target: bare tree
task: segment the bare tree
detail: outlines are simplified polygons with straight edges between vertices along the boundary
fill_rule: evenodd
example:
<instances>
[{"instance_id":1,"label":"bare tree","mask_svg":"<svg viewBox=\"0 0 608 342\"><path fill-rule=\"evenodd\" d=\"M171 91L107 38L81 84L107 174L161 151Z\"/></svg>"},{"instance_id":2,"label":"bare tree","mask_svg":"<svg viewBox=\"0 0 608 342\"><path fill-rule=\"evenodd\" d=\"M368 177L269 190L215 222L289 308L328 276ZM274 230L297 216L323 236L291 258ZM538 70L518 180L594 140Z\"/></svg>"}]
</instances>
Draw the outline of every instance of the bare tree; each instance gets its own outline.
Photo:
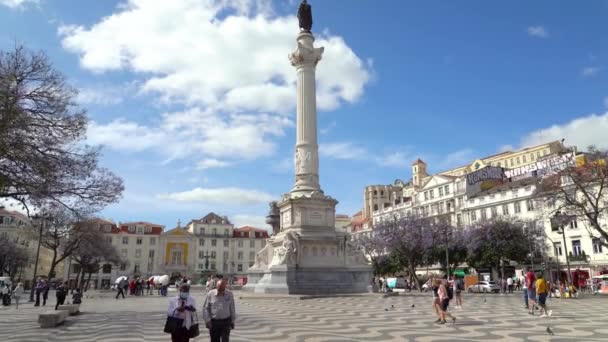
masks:
<instances>
[{"instance_id":1,"label":"bare tree","mask_svg":"<svg viewBox=\"0 0 608 342\"><path fill-rule=\"evenodd\" d=\"M79 227L80 233L80 242L77 248L72 255L73 261L81 267L79 272L80 280L76 279L79 287L86 291L90 282L93 273L98 273L102 263L109 263L115 265L120 264L122 261L115 247L105 239L94 219L81 223ZM85 275L87 278L85 282Z\"/></svg>"},{"instance_id":2,"label":"bare tree","mask_svg":"<svg viewBox=\"0 0 608 342\"><path fill-rule=\"evenodd\" d=\"M569 165L553 175L544 178L537 188L537 196L547 202L553 213L560 211L583 218L592 236L597 234L604 239L599 239L604 246L608 246L608 208L608 151L601 151L591 145L583 156L572 157Z\"/></svg>"},{"instance_id":3,"label":"bare tree","mask_svg":"<svg viewBox=\"0 0 608 342\"><path fill-rule=\"evenodd\" d=\"M0 276L7 275L11 277L14 277L26 266L29 259L29 254L26 248L22 246L16 241L5 235L1 235L0 238Z\"/></svg>"},{"instance_id":4,"label":"bare tree","mask_svg":"<svg viewBox=\"0 0 608 342\"><path fill-rule=\"evenodd\" d=\"M86 137L87 118L83 109L77 107L74 101L76 90L67 84L63 75L54 69L45 54L39 52L33 53L20 46L11 51L0 51L0 199L14 199L22 203L25 209L29 212L29 206L38 206L44 202L53 202L75 211L81 212L85 210L97 211L107 205L118 201L124 188L121 179L106 169L99 166L100 149L84 145L82 140Z\"/></svg>"}]
</instances>

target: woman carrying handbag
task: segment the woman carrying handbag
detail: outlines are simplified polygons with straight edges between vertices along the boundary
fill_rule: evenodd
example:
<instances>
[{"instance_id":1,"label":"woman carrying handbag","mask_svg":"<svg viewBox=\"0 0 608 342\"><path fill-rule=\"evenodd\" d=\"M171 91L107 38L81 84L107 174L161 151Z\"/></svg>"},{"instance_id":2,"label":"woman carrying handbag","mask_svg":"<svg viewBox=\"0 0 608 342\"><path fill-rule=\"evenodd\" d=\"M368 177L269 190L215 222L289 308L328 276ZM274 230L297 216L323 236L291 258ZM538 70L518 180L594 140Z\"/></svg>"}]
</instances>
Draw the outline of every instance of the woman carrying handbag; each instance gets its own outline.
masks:
<instances>
[{"instance_id":1,"label":"woman carrying handbag","mask_svg":"<svg viewBox=\"0 0 608 342\"><path fill-rule=\"evenodd\" d=\"M187 342L191 339L199 335L198 318L196 314L196 304L194 298L190 296L190 286L186 284L181 284L178 295L169 299L168 315L164 330L164 332L171 334L172 342Z\"/></svg>"}]
</instances>

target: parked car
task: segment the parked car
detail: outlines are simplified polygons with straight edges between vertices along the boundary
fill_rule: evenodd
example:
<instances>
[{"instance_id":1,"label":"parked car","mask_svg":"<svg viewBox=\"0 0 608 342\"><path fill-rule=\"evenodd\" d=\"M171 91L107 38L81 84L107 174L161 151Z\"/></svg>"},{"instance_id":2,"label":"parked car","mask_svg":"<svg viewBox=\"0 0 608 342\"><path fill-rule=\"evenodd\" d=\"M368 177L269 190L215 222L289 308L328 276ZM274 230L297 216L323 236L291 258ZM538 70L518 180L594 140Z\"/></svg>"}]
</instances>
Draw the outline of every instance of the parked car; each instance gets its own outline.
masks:
<instances>
[{"instance_id":1,"label":"parked car","mask_svg":"<svg viewBox=\"0 0 608 342\"><path fill-rule=\"evenodd\" d=\"M477 283L469 286L468 288L468 292L472 293L473 292L481 292L486 293L490 292L499 293L500 291L500 287L496 282L492 281L481 281Z\"/></svg>"}]
</instances>

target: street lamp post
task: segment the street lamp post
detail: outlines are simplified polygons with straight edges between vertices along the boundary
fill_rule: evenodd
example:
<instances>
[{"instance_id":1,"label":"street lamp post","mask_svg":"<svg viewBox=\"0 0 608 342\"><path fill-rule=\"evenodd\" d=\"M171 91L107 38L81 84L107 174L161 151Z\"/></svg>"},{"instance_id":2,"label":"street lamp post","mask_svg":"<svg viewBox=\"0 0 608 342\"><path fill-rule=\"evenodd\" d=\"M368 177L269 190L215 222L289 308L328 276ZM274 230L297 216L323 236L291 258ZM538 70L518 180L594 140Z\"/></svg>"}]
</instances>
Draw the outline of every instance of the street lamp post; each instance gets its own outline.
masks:
<instances>
[{"instance_id":1,"label":"street lamp post","mask_svg":"<svg viewBox=\"0 0 608 342\"><path fill-rule=\"evenodd\" d=\"M41 243L42 236L44 225L44 220L41 216L37 215L36 215L31 219L34 224L38 223L39 225L39 232L37 249L35 262L32 283L30 293L30 297L29 302L33 302L34 300L34 293L36 284L37 272Z\"/></svg>"},{"instance_id":2,"label":"street lamp post","mask_svg":"<svg viewBox=\"0 0 608 342\"><path fill-rule=\"evenodd\" d=\"M572 283L572 278L570 265L569 260L568 250L566 242L565 231L565 226L574 219L575 216L571 215L563 214L558 211L551 219L551 226L553 230L557 229L559 233L561 233L563 239L564 249L565 254L568 273L568 280L571 285Z\"/></svg>"}]
</instances>

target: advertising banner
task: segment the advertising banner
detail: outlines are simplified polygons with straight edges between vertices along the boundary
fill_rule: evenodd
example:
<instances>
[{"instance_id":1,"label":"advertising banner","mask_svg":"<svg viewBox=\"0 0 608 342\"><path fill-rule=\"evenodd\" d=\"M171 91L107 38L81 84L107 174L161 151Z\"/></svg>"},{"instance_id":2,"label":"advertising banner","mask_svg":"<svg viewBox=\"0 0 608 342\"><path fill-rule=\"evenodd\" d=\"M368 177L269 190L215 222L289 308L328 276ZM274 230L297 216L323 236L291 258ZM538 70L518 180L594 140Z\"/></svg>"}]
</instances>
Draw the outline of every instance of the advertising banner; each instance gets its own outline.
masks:
<instances>
[{"instance_id":1,"label":"advertising banner","mask_svg":"<svg viewBox=\"0 0 608 342\"><path fill-rule=\"evenodd\" d=\"M486 166L486 167L470 173L466 175L467 184L466 185L466 195L469 197L474 196L478 193L483 191L488 190L498 185L503 184L504 170L500 167L490 166Z\"/></svg>"}]
</instances>

